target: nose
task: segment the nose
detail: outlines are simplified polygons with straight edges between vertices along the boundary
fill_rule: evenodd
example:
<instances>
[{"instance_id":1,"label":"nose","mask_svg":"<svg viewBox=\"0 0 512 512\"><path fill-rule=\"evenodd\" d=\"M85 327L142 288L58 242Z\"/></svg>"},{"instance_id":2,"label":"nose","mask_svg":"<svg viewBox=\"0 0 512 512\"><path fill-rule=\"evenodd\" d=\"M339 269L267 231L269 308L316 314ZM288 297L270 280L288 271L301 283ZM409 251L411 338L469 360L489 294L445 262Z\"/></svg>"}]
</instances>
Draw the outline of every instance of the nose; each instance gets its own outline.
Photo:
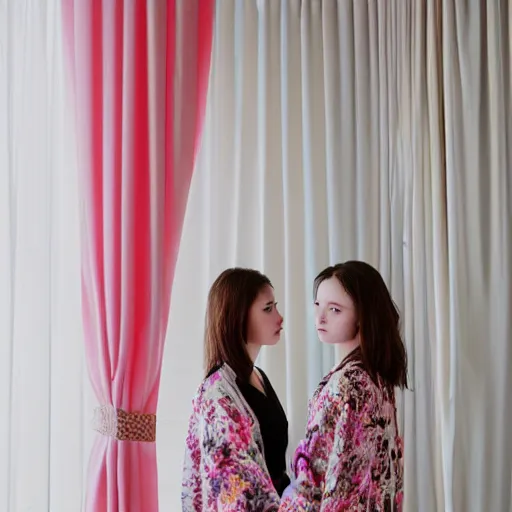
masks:
<instances>
[{"instance_id":1,"label":"nose","mask_svg":"<svg viewBox=\"0 0 512 512\"><path fill-rule=\"evenodd\" d=\"M323 311L319 311L317 314L317 324L321 325L324 324L325 324L325 315Z\"/></svg>"}]
</instances>

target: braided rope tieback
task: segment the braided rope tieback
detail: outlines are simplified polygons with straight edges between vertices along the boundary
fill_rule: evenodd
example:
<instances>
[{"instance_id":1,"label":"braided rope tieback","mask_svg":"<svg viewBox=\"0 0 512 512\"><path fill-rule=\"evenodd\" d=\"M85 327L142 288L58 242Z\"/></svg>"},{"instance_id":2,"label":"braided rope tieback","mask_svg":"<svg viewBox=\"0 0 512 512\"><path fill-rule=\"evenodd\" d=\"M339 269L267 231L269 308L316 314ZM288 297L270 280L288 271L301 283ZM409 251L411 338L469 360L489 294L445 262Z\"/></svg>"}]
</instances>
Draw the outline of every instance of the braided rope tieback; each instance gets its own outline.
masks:
<instances>
[{"instance_id":1,"label":"braided rope tieback","mask_svg":"<svg viewBox=\"0 0 512 512\"><path fill-rule=\"evenodd\" d=\"M100 433L117 439L121 441L150 442L155 442L156 438L156 415L134 412L127 412L121 409L116 409L108 404L95 409L94 422L94 429Z\"/></svg>"}]
</instances>

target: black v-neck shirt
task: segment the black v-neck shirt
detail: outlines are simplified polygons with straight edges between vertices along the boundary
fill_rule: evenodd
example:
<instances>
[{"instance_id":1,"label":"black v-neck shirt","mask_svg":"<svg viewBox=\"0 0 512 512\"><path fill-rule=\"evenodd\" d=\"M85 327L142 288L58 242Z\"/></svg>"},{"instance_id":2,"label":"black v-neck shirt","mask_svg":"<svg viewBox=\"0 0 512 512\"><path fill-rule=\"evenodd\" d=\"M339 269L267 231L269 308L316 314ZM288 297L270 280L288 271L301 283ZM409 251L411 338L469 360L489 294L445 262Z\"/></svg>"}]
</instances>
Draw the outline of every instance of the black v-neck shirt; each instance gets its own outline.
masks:
<instances>
[{"instance_id":1,"label":"black v-neck shirt","mask_svg":"<svg viewBox=\"0 0 512 512\"><path fill-rule=\"evenodd\" d=\"M291 481L286 472L286 452L288 444L288 422L283 408L267 376L261 369L257 368L263 379L265 394L249 383L241 382L237 379L237 384L242 394L254 413L258 421L263 441L265 460L275 488L280 497Z\"/></svg>"}]
</instances>

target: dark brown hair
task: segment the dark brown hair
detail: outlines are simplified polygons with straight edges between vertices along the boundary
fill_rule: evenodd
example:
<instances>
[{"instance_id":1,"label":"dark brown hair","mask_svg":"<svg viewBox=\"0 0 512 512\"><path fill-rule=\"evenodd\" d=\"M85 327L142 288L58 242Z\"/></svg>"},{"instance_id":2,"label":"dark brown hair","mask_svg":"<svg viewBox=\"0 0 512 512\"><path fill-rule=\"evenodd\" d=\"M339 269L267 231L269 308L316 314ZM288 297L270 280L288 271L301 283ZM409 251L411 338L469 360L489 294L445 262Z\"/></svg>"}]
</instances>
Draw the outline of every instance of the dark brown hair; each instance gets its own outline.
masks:
<instances>
[{"instance_id":1,"label":"dark brown hair","mask_svg":"<svg viewBox=\"0 0 512 512\"><path fill-rule=\"evenodd\" d=\"M239 379L247 382L253 369L253 363L248 353L246 345L249 310L261 290L266 286L272 286L270 280L264 275L256 270L243 268L230 268L220 274L211 287L208 297L205 326L204 353L205 370L207 376L216 368L226 363L233 369Z\"/></svg>"},{"instance_id":2,"label":"dark brown hair","mask_svg":"<svg viewBox=\"0 0 512 512\"><path fill-rule=\"evenodd\" d=\"M314 297L316 297L319 285L325 280L333 277L337 278L353 301L358 319L361 340L360 355L362 363L375 382L379 375L386 385L393 387L407 388L407 353L400 332L400 316L397 308L380 273L373 266L361 261L349 261L326 268L314 280Z\"/></svg>"}]
</instances>

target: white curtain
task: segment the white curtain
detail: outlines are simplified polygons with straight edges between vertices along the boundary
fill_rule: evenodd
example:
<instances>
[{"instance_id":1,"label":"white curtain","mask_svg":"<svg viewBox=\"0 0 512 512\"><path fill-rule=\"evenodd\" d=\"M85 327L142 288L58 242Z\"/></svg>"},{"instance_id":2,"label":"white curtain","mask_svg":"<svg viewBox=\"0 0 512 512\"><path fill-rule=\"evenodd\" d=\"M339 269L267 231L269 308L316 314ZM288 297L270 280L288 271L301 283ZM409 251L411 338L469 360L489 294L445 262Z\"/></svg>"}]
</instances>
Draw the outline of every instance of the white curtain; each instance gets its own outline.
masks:
<instances>
[{"instance_id":1,"label":"white curtain","mask_svg":"<svg viewBox=\"0 0 512 512\"><path fill-rule=\"evenodd\" d=\"M335 0L222 0L217 3L217 25L205 138L191 191L176 274L159 403L157 437L161 510L180 511L181 461L191 398L202 377L202 334L206 294L213 279L225 267L237 264L261 268L273 280L287 328L282 344L263 353L261 360L287 409L290 421L290 453L303 434L308 396L337 355L317 342L311 316L311 280L328 263L355 257L368 260L382 271L403 314L413 391L405 393L400 408L406 442L406 511L511 512L512 446L509 438L512 404L511 304L512 212L511 6L508 0L407 2ZM72 123L65 102L59 0L0 0L0 412L0 511L67 512L82 509L84 474L94 433L89 426L94 406L84 366L80 303L80 262L76 167Z\"/></svg>"},{"instance_id":2,"label":"white curtain","mask_svg":"<svg viewBox=\"0 0 512 512\"><path fill-rule=\"evenodd\" d=\"M497 0L485 2L445 2L443 9L443 65L445 104L447 221L450 286L449 309L451 313L449 335L446 340L443 359L450 362L450 386L446 394L445 436L450 440L444 453L446 470L445 485L452 484L451 504L454 510L511 510L512 441L510 436L512 421L512 99L512 6L510 2Z\"/></svg>"},{"instance_id":3,"label":"white curtain","mask_svg":"<svg viewBox=\"0 0 512 512\"><path fill-rule=\"evenodd\" d=\"M285 320L285 337L279 346L267 350L260 359L285 405L290 422L290 453L304 432L307 400L320 378L336 362L336 353L317 342L311 312L312 277L324 266L351 258L364 259L380 268L400 308L409 355L412 390L401 396L400 412L406 445L406 511L511 511L511 324L511 135L512 131L510 6L508 1L468 2L451 0L426 2L224 0L218 3L209 103L200 162L192 184L176 276L160 406L159 425L174 436L159 440L160 466L170 470L160 474L161 490L178 510L182 450L192 394L202 378L202 333L206 294L213 279L223 268L237 264L262 269L273 281Z\"/></svg>"},{"instance_id":4,"label":"white curtain","mask_svg":"<svg viewBox=\"0 0 512 512\"><path fill-rule=\"evenodd\" d=\"M80 298L80 261L77 180L75 150L71 118L66 109L61 44L60 1L50 0L36 2L0 0L0 507L1 512L65 512L81 510L85 468L93 435L90 424L94 402L90 398L84 362Z\"/></svg>"}]
</instances>

